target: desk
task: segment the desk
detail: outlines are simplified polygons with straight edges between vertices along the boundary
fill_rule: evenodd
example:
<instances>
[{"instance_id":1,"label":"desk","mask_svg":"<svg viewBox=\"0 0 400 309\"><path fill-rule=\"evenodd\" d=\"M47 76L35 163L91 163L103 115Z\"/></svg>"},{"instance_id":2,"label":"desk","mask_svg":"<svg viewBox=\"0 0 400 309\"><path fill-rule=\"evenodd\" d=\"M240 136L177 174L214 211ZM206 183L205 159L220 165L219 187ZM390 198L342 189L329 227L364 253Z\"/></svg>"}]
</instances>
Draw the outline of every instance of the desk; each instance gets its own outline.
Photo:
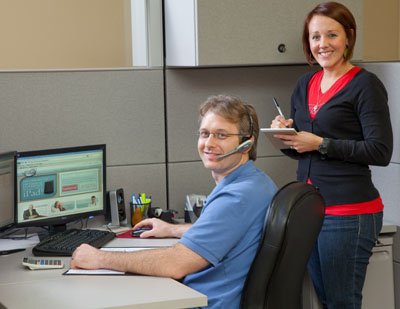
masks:
<instances>
[{"instance_id":1,"label":"desk","mask_svg":"<svg viewBox=\"0 0 400 309\"><path fill-rule=\"evenodd\" d=\"M185 308L203 306L207 306L207 297L200 293L170 278L132 275L112 276L99 276L95 275L87 276L80 275L74 276L61 276L68 268L70 257L61 257L67 267L63 269L30 271L21 264L24 256L33 256L30 248L25 251L0 257L0 308L4 306L9 309L20 308L55 308L59 309L68 308L164 308ZM144 247L149 246L166 247L176 243L176 239L116 239L107 244L107 247Z\"/></svg>"}]
</instances>

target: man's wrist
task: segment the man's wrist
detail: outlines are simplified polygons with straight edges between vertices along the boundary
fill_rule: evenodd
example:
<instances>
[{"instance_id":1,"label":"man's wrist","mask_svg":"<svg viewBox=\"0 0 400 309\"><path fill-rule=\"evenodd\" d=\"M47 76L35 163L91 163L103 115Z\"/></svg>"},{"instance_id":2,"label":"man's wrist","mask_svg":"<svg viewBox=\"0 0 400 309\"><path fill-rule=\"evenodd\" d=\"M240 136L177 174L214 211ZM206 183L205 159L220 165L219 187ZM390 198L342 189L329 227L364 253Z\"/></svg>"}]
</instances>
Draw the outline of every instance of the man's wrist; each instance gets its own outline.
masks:
<instances>
[{"instance_id":1,"label":"man's wrist","mask_svg":"<svg viewBox=\"0 0 400 309\"><path fill-rule=\"evenodd\" d=\"M176 224L172 225L173 229L171 232L171 235L176 238L181 238L182 236L193 224L189 223L182 223L180 224Z\"/></svg>"},{"instance_id":2,"label":"man's wrist","mask_svg":"<svg viewBox=\"0 0 400 309\"><path fill-rule=\"evenodd\" d=\"M97 260L98 266L101 268L110 268L110 265L109 267L108 262L111 257L112 260L112 257L110 256L114 255L110 252L105 251L98 249ZM112 253L116 253L118 252L114 252Z\"/></svg>"}]
</instances>

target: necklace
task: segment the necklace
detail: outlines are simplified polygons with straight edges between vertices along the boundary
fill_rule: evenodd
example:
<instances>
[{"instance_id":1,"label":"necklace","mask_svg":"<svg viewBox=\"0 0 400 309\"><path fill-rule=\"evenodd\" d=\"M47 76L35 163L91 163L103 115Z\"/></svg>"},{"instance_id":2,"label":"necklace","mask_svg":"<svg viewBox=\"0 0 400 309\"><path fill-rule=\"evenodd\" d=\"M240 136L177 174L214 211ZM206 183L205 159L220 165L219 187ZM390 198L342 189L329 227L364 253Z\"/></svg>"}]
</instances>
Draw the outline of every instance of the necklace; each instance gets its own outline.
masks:
<instances>
[{"instance_id":1,"label":"necklace","mask_svg":"<svg viewBox=\"0 0 400 309\"><path fill-rule=\"evenodd\" d=\"M312 107L312 109L314 113L315 114L321 106L319 105L323 105L322 102L324 102L324 98L328 93L332 93L331 88L335 86L337 81L347 74L353 67L352 65L349 66L344 69L344 70L343 74L340 75L333 80L329 87L325 92L326 93L322 93L321 88L321 86L322 80L324 76L323 73L319 81L318 89L317 94L317 100L316 104ZM330 96L332 95L328 95L328 99Z\"/></svg>"},{"instance_id":2,"label":"necklace","mask_svg":"<svg viewBox=\"0 0 400 309\"><path fill-rule=\"evenodd\" d=\"M321 91L319 87L317 95L317 101L315 106L314 104L313 111L316 112L319 108L320 103L322 100L323 102L324 93L321 97L321 101L320 100L320 95Z\"/></svg>"}]
</instances>

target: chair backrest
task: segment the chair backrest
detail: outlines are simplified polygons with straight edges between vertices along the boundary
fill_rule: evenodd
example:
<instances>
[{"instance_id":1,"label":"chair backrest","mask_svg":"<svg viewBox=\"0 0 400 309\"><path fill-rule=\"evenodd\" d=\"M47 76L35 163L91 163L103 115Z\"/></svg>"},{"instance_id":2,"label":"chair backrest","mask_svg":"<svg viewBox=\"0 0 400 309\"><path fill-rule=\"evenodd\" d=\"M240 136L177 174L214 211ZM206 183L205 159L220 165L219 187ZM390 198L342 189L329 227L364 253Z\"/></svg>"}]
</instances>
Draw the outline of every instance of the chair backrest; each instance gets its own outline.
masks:
<instances>
[{"instance_id":1,"label":"chair backrest","mask_svg":"<svg viewBox=\"0 0 400 309\"><path fill-rule=\"evenodd\" d=\"M307 264L323 222L325 210L325 203L323 197L315 187L306 183L292 182L281 188L273 198L266 216L266 223L262 239L256 255L246 279L242 293L241 302L241 308L262 309L296 309L301 308L301 294L303 280Z\"/></svg>"}]
</instances>

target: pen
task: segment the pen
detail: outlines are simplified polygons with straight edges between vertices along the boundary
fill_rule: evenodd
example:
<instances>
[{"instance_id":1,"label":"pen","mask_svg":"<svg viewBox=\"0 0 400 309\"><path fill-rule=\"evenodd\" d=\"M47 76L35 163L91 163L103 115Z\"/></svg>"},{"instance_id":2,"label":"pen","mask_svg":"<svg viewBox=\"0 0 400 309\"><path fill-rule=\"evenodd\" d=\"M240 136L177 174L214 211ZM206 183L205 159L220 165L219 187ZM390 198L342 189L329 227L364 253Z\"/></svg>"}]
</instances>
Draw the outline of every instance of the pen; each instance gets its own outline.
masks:
<instances>
[{"instance_id":1,"label":"pen","mask_svg":"<svg viewBox=\"0 0 400 309\"><path fill-rule=\"evenodd\" d=\"M19 249L3 250L0 251L0 255L6 255L18 252L25 251L25 248L19 248Z\"/></svg>"},{"instance_id":2,"label":"pen","mask_svg":"<svg viewBox=\"0 0 400 309\"><path fill-rule=\"evenodd\" d=\"M273 100L276 107L279 113L282 117L286 119L282 112L278 103L275 97L273 97Z\"/></svg>"},{"instance_id":3,"label":"pen","mask_svg":"<svg viewBox=\"0 0 400 309\"><path fill-rule=\"evenodd\" d=\"M145 212L144 211L144 201L142 199L142 194L140 194L140 196L139 194L137 198L138 202L139 205L141 205L137 207L140 207L141 213Z\"/></svg>"},{"instance_id":4,"label":"pen","mask_svg":"<svg viewBox=\"0 0 400 309\"><path fill-rule=\"evenodd\" d=\"M186 195L186 209L189 211L193 211L193 207L192 207L189 195Z\"/></svg>"},{"instance_id":5,"label":"pen","mask_svg":"<svg viewBox=\"0 0 400 309\"><path fill-rule=\"evenodd\" d=\"M131 202L133 205L136 204L135 194L133 193L132 192L131 201Z\"/></svg>"}]
</instances>

